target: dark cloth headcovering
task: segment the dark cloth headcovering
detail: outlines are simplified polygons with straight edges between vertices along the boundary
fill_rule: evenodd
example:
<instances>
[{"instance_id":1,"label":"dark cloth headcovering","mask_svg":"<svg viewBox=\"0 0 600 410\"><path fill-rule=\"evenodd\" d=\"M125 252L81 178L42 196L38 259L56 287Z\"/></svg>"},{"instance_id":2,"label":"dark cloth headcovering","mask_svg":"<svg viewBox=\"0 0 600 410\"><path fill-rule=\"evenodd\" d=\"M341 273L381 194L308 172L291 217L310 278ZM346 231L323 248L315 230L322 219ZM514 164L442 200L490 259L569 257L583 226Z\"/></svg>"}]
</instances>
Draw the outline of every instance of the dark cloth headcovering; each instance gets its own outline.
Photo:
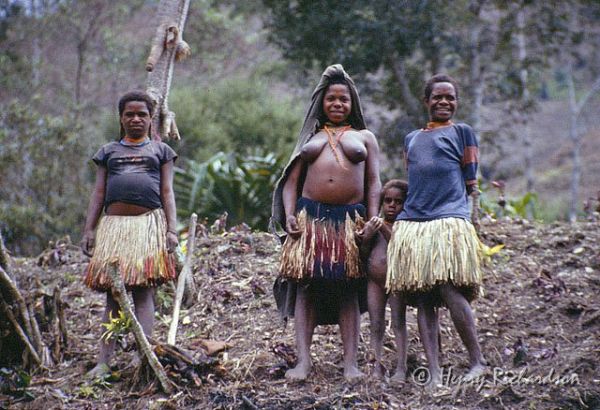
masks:
<instances>
[{"instance_id":1,"label":"dark cloth headcovering","mask_svg":"<svg viewBox=\"0 0 600 410\"><path fill-rule=\"evenodd\" d=\"M269 226L271 231L281 237L286 234L281 230L285 228L285 211L282 196L283 188L295 161L298 160L302 147L325 125L320 123L324 115L322 105L324 95L333 77L343 76L343 77L349 88L352 100L352 104L351 113L348 119L352 127L357 130L361 130L366 129L364 118L359 96L355 84L351 78L340 64L334 64L325 69L318 84L312 94L310 105L305 116L304 122L296 145L288 163L285 167L282 175L276 184L273 196L271 219Z\"/></svg>"}]
</instances>

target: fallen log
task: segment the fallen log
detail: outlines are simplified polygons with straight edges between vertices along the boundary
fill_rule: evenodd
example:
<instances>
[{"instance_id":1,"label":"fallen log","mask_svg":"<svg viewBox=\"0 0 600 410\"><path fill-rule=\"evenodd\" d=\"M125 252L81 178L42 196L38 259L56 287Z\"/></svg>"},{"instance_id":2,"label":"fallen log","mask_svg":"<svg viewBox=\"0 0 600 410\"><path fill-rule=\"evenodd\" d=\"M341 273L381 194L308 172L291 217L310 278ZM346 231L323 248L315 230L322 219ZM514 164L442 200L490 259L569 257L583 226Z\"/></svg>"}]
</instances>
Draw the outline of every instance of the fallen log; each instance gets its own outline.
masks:
<instances>
[{"instance_id":1,"label":"fallen log","mask_svg":"<svg viewBox=\"0 0 600 410\"><path fill-rule=\"evenodd\" d=\"M168 394L172 392L171 384L165 372L163 367L156 357L140 324L135 316L132 305L124 285L119 271L118 260L114 260L109 265L108 271L112 281L112 286L111 290L114 298L119 304L120 308L131 322L132 330L134 334L139 351L143 354L154 373L158 379L164 392Z\"/></svg>"}]
</instances>

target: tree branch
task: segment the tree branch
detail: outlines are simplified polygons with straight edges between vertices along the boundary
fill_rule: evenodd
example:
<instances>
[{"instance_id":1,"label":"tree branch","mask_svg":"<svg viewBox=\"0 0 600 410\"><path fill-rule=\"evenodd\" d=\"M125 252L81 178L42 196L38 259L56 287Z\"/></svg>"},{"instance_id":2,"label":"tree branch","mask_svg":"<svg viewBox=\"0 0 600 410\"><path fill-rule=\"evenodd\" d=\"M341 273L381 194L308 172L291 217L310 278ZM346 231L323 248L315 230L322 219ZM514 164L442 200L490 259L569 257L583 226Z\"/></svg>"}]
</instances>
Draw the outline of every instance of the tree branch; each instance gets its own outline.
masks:
<instances>
[{"instance_id":1,"label":"tree branch","mask_svg":"<svg viewBox=\"0 0 600 410\"><path fill-rule=\"evenodd\" d=\"M25 346L28 352L34 361L38 366L43 364L39 356L22 327L20 325L14 315L10 306L5 302L3 298L0 298L1 305L4 312L6 316L12 324L17 334Z\"/></svg>"},{"instance_id":2,"label":"tree branch","mask_svg":"<svg viewBox=\"0 0 600 410\"><path fill-rule=\"evenodd\" d=\"M422 116L422 112L419 108L419 100L415 97L410 89L404 62L401 58L392 58L391 64L395 78L398 84L404 103L406 111L413 121L419 122Z\"/></svg>"},{"instance_id":3,"label":"tree branch","mask_svg":"<svg viewBox=\"0 0 600 410\"><path fill-rule=\"evenodd\" d=\"M27 305L15 283L4 269L0 267L0 289L6 289L13 300L18 306L25 328L25 332L29 335L31 335L32 331L29 314L28 315Z\"/></svg>"},{"instance_id":4,"label":"tree branch","mask_svg":"<svg viewBox=\"0 0 600 410\"><path fill-rule=\"evenodd\" d=\"M599 90L600 90L600 76L598 76L593 84L588 90L586 93L576 105L576 112L578 116L579 116L584 106L587 102L589 98Z\"/></svg>"},{"instance_id":5,"label":"tree branch","mask_svg":"<svg viewBox=\"0 0 600 410\"><path fill-rule=\"evenodd\" d=\"M118 302L121 309L130 320L132 325L132 329L139 349L145 356L148 362L158 379L164 392L168 394L172 392L171 384L161 364L154 353L143 330L134 313L131 302L128 296L119 271L118 260L114 260L109 263L108 272L112 280L112 292L114 299Z\"/></svg>"},{"instance_id":6,"label":"tree branch","mask_svg":"<svg viewBox=\"0 0 600 410\"><path fill-rule=\"evenodd\" d=\"M190 218L189 235L187 245L187 250L186 259L183 267L178 279L174 308L167 341L168 344L174 345L176 340L176 336L179 319L180 308L185 287L186 279L191 270L192 258L195 245L195 235L197 219L197 214L193 213Z\"/></svg>"}]
</instances>

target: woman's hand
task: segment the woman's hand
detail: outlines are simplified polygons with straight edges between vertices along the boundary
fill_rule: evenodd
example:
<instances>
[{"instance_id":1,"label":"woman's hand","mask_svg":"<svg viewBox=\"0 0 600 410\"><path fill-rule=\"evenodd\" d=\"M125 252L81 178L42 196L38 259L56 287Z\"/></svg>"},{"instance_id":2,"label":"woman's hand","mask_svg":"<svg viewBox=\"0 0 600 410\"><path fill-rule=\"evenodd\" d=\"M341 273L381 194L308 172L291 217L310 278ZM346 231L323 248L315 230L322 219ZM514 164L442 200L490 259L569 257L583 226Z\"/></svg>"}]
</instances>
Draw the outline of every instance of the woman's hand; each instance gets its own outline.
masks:
<instances>
[{"instance_id":1,"label":"woman's hand","mask_svg":"<svg viewBox=\"0 0 600 410\"><path fill-rule=\"evenodd\" d=\"M301 235L301 231L298 224L297 219L294 215L291 215L286 218L286 230L289 236L295 239L299 238Z\"/></svg>"},{"instance_id":2,"label":"woman's hand","mask_svg":"<svg viewBox=\"0 0 600 410\"><path fill-rule=\"evenodd\" d=\"M82 237L82 239L80 243L80 247L81 247L84 254L91 257L95 246L95 232L92 230L88 231L85 231Z\"/></svg>"},{"instance_id":3,"label":"woman's hand","mask_svg":"<svg viewBox=\"0 0 600 410\"><path fill-rule=\"evenodd\" d=\"M168 231L166 236L166 240L167 252L169 253L173 253L179 244L177 235L174 232Z\"/></svg>"}]
</instances>

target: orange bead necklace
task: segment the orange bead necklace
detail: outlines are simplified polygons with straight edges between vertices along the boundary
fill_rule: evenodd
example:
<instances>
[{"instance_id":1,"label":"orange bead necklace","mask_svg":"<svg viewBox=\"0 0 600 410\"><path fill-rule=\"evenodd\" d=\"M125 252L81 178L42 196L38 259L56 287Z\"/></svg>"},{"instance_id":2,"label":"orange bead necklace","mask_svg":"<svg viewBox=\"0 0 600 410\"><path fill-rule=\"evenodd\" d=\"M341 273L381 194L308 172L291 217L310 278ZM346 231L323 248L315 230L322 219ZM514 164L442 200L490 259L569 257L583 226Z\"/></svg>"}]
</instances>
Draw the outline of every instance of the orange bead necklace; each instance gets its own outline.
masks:
<instances>
[{"instance_id":1,"label":"orange bead necklace","mask_svg":"<svg viewBox=\"0 0 600 410\"><path fill-rule=\"evenodd\" d=\"M326 125L323 128L327 135L328 139L328 143L333 153L337 163L343 168L346 169L345 165L343 163L342 159L339 155L337 148L341 139L345 132L352 127L348 125L336 128L331 128Z\"/></svg>"}]
</instances>

